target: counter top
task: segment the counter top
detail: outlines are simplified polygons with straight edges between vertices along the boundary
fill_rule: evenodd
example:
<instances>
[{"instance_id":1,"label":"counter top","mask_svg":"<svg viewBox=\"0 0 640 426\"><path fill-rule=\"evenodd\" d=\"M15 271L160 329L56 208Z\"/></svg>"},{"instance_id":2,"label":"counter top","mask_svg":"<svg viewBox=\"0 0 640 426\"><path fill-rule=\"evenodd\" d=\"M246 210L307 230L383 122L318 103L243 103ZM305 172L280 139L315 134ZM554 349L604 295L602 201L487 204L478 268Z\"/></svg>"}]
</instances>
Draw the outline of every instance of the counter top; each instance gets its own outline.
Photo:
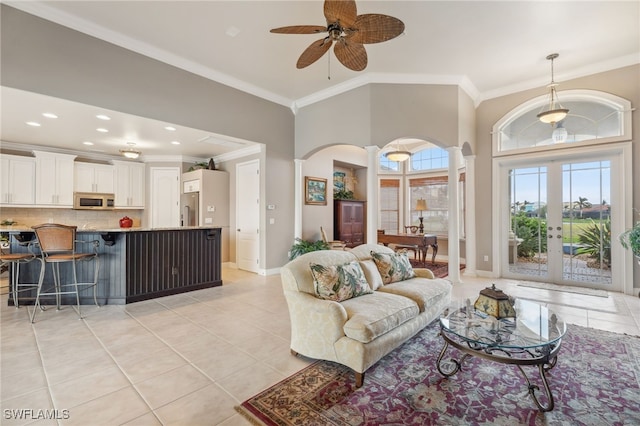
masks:
<instances>
[{"instance_id":1,"label":"counter top","mask_svg":"<svg viewBox=\"0 0 640 426\"><path fill-rule=\"evenodd\" d=\"M76 232L81 233L116 233L139 232L166 231L176 230L180 231L185 230L194 230L201 229L205 230L210 229L222 229L218 226L183 226L179 227L163 227L155 228L145 227L117 228L85 227L87 228L78 227ZM0 227L0 232L12 233L33 232L32 227L16 225L14 226L4 226Z\"/></svg>"}]
</instances>

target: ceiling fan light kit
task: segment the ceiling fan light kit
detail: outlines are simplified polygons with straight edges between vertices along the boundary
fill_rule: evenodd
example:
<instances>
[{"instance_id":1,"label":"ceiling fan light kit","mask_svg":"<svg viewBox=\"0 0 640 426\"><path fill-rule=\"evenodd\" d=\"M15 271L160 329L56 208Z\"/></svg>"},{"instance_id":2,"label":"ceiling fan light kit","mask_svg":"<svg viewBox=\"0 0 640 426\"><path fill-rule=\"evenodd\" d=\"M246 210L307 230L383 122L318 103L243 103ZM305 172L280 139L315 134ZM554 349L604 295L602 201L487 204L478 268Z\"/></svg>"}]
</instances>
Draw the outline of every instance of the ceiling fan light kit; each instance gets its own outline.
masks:
<instances>
[{"instance_id":1,"label":"ceiling fan light kit","mask_svg":"<svg viewBox=\"0 0 640 426\"><path fill-rule=\"evenodd\" d=\"M554 80L554 74L553 61L560 55L557 53L547 55L546 59L551 61L551 82L548 86L550 89L548 106L543 108L537 116L540 121L544 123L554 125L564 119L568 115L569 110L563 107L559 102L556 90L557 84Z\"/></svg>"},{"instance_id":2,"label":"ceiling fan light kit","mask_svg":"<svg viewBox=\"0 0 640 426\"><path fill-rule=\"evenodd\" d=\"M325 38L313 42L300 56L296 65L298 69L304 68L312 64L325 54L335 41L334 53L339 61L346 67L355 71L361 71L366 68L368 61L367 53L364 44L378 43L393 39L404 32L404 23L395 17L379 14L368 14L358 15L355 0L325 0L324 7L324 13L327 23L326 27L314 25L302 25L274 28L269 32L285 34L312 34L329 33Z\"/></svg>"}]
</instances>

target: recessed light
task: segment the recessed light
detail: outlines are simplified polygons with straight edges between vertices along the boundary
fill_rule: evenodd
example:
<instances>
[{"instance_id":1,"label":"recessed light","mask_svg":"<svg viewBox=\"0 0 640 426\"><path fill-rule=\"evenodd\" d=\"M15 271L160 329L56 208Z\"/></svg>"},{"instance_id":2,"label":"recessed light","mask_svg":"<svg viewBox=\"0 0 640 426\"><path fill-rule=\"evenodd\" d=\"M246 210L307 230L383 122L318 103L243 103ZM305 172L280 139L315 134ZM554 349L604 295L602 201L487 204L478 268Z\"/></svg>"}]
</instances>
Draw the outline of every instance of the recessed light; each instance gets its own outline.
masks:
<instances>
[{"instance_id":1,"label":"recessed light","mask_svg":"<svg viewBox=\"0 0 640 426\"><path fill-rule=\"evenodd\" d=\"M55 114L46 112L47 113L43 113L42 115L47 118L50 118L55 119L59 117Z\"/></svg>"},{"instance_id":2,"label":"recessed light","mask_svg":"<svg viewBox=\"0 0 640 426\"><path fill-rule=\"evenodd\" d=\"M98 114L100 115L96 115L96 119L97 118L101 120L103 120L107 121L112 119L108 116L103 114Z\"/></svg>"},{"instance_id":3,"label":"recessed light","mask_svg":"<svg viewBox=\"0 0 640 426\"><path fill-rule=\"evenodd\" d=\"M175 145L179 145L182 144L178 141L171 141L171 144Z\"/></svg>"},{"instance_id":4,"label":"recessed light","mask_svg":"<svg viewBox=\"0 0 640 426\"><path fill-rule=\"evenodd\" d=\"M94 145L94 143L90 141L84 141L83 144L86 145L90 146Z\"/></svg>"},{"instance_id":5,"label":"recessed light","mask_svg":"<svg viewBox=\"0 0 640 426\"><path fill-rule=\"evenodd\" d=\"M33 121L29 121L25 123L28 125L34 127L40 127L41 125L40 123Z\"/></svg>"},{"instance_id":6,"label":"recessed light","mask_svg":"<svg viewBox=\"0 0 640 426\"><path fill-rule=\"evenodd\" d=\"M108 133L109 131L107 129L103 128L97 128L96 130L99 132L104 133Z\"/></svg>"},{"instance_id":7,"label":"recessed light","mask_svg":"<svg viewBox=\"0 0 640 426\"><path fill-rule=\"evenodd\" d=\"M166 126L165 129L169 131L176 131L176 128L171 126Z\"/></svg>"}]
</instances>

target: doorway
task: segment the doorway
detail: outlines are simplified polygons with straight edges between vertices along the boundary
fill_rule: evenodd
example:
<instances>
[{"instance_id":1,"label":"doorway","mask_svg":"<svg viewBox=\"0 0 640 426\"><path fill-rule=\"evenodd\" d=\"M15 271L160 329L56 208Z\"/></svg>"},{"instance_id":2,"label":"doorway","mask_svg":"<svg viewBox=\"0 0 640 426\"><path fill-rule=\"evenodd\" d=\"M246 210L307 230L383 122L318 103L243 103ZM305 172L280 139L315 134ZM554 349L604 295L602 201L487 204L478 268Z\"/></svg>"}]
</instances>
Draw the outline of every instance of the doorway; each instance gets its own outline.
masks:
<instances>
[{"instance_id":1,"label":"doorway","mask_svg":"<svg viewBox=\"0 0 640 426\"><path fill-rule=\"evenodd\" d=\"M612 291L623 291L624 255L612 240L623 231L625 220L623 191L625 176L623 164L623 149L611 147L594 147L586 149L496 159L500 184L500 239L498 259L503 277L601 289Z\"/></svg>"},{"instance_id":2,"label":"doorway","mask_svg":"<svg viewBox=\"0 0 640 426\"><path fill-rule=\"evenodd\" d=\"M259 160L251 160L251 161L240 163L236 165L237 184L236 189L236 198L237 202L236 215L236 263L238 268L255 273L259 273L260 233L260 213L261 209L260 196L260 164Z\"/></svg>"}]
</instances>

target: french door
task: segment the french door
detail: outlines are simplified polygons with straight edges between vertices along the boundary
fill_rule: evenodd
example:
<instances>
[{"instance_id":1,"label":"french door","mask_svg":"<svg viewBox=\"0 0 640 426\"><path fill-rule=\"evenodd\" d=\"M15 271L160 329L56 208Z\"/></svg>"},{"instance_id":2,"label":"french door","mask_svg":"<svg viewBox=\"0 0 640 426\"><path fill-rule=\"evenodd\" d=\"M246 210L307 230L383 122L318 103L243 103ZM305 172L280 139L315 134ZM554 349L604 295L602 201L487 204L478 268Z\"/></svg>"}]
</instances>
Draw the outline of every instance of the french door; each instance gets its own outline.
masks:
<instances>
[{"instance_id":1,"label":"french door","mask_svg":"<svg viewBox=\"0 0 640 426\"><path fill-rule=\"evenodd\" d=\"M575 151L497 160L501 179L501 219L500 270L505 277L618 291L623 291L622 281L624 260L615 239L624 230L623 193L622 151L601 148L597 149Z\"/></svg>"}]
</instances>

